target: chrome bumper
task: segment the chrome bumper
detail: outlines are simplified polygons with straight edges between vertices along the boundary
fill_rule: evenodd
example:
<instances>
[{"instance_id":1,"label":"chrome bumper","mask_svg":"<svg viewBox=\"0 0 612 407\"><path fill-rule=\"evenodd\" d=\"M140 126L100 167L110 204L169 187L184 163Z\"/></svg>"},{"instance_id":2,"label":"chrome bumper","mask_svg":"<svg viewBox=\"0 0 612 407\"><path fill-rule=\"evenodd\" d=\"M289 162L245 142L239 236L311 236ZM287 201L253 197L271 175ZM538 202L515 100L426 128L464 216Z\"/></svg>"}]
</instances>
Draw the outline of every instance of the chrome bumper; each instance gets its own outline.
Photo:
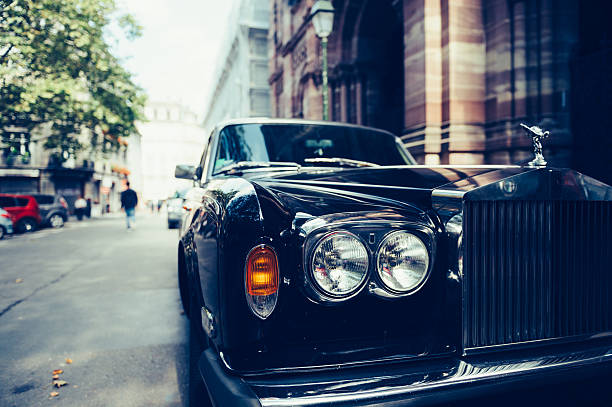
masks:
<instances>
[{"instance_id":1,"label":"chrome bumper","mask_svg":"<svg viewBox=\"0 0 612 407\"><path fill-rule=\"evenodd\" d=\"M608 346L544 355L503 356L503 361L487 359L482 356L461 360L457 359L386 365L320 371L245 377L236 376L226 371L213 350L206 351L200 360L200 370L215 405L281 406L306 406L407 405L435 405L505 392L513 392L522 387L547 386L589 377L612 379L612 346Z\"/></svg>"}]
</instances>

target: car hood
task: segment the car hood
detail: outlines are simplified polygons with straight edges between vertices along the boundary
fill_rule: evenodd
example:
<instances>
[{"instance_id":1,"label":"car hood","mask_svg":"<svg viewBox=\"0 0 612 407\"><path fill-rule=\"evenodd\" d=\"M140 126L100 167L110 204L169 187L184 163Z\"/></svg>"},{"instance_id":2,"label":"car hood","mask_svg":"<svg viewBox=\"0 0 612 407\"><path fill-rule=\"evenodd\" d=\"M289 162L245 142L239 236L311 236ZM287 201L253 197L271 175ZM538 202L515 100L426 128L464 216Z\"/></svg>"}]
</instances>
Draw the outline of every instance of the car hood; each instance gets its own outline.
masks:
<instances>
[{"instance_id":1,"label":"car hood","mask_svg":"<svg viewBox=\"0 0 612 407\"><path fill-rule=\"evenodd\" d=\"M467 199L533 199L612 200L612 188L594 179L570 169L558 169L546 167L537 168L525 166L416 166L372 167L352 169L304 168L294 171L256 172L248 176L253 184L262 188L286 211L293 213L302 212L317 216L333 213L386 209L408 209L422 211L433 209L440 214L457 212L460 208L460 201Z\"/></svg>"},{"instance_id":2,"label":"car hood","mask_svg":"<svg viewBox=\"0 0 612 407\"><path fill-rule=\"evenodd\" d=\"M534 169L515 166L395 166L393 167L372 167L352 169L304 168L294 171L257 172L246 175L252 183L264 189L287 210L294 212L303 212L316 216L337 212L346 212L386 208L410 208L425 211L432 207L432 191L447 187L456 191L458 183L488 173L493 174L486 182L495 182L500 179Z\"/></svg>"}]
</instances>

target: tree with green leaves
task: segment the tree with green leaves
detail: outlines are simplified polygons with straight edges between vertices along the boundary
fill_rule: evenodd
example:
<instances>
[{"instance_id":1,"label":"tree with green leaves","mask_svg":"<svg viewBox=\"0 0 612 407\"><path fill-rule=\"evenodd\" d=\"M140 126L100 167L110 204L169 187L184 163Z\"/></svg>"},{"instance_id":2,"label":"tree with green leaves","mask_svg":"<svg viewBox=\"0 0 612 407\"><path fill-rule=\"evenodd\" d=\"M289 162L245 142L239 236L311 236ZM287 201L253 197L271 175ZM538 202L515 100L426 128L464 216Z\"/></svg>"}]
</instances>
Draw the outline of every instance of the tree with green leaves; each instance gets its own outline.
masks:
<instances>
[{"instance_id":1,"label":"tree with green leaves","mask_svg":"<svg viewBox=\"0 0 612 407\"><path fill-rule=\"evenodd\" d=\"M119 148L119 138L136 132L135 121L140 118L145 99L143 91L133 83L130 75L111 52L109 25L114 24L123 28L126 36L133 38L140 35L141 29L130 15L119 15L114 0L0 0L0 135L17 126L29 132L44 125L49 130L43 146L65 156L67 151L73 153L83 148L82 135L85 130L91 137L90 145L99 150Z\"/></svg>"}]
</instances>

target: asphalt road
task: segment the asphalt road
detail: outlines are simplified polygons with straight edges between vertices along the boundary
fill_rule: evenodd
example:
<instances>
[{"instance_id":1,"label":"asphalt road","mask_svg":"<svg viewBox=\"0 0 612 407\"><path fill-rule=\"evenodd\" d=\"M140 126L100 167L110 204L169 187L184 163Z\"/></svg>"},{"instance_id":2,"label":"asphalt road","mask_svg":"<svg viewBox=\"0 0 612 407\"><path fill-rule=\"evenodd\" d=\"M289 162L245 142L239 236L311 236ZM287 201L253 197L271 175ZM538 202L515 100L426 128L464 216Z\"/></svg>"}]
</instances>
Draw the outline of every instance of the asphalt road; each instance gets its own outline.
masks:
<instances>
[{"instance_id":1,"label":"asphalt road","mask_svg":"<svg viewBox=\"0 0 612 407\"><path fill-rule=\"evenodd\" d=\"M135 230L126 231L123 218L117 217L70 222L61 230L45 230L0 241L0 406L181 406L187 403L187 355L188 323L181 310L176 278L176 230L168 230L164 216L138 215ZM52 383L52 373L56 368L64 371L59 376L66 384L56 389Z\"/></svg>"}]
</instances>

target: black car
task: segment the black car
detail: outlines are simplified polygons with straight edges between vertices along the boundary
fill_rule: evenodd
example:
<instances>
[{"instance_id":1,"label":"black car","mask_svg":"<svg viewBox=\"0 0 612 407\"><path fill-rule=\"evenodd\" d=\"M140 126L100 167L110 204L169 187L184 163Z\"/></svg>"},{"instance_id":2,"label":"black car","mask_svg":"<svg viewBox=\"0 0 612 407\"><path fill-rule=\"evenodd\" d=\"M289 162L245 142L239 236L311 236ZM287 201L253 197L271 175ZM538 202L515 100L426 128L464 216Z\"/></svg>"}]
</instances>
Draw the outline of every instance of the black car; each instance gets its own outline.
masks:
<instances>
[{"instance_id":1,"label":"black car","mask_svg":"<svg viewBox=\"0 0 612 407\"><path fill-rule=\"evenodd\" d=\"M514 393L523 388L551 389L577 380L612 378L612 187L574 171L538 165L494 166L417 166L396 136L377 129L324 122L254 119L222 123L214 130L198 167L178 166L175 176L199 181L198 196L193 195L178 249L178 279L183 306L190 319L190 404L287 406L294 405L417 405L455 402L462 399ZM582 404L611 396L590 391L580 394Z\"/></svg>"},{"instance_id":2,"label":"black car","mask_svg":"<svg viewBox=\"0 0 612 407\"><path fill-rule=\"evenodd\" d=\"M68 218L68 206L66 200L61 195L41 194L32 194L38 204L42 221L41 225L57 228L63 227Z\"/></svg>"}]
</instances>

